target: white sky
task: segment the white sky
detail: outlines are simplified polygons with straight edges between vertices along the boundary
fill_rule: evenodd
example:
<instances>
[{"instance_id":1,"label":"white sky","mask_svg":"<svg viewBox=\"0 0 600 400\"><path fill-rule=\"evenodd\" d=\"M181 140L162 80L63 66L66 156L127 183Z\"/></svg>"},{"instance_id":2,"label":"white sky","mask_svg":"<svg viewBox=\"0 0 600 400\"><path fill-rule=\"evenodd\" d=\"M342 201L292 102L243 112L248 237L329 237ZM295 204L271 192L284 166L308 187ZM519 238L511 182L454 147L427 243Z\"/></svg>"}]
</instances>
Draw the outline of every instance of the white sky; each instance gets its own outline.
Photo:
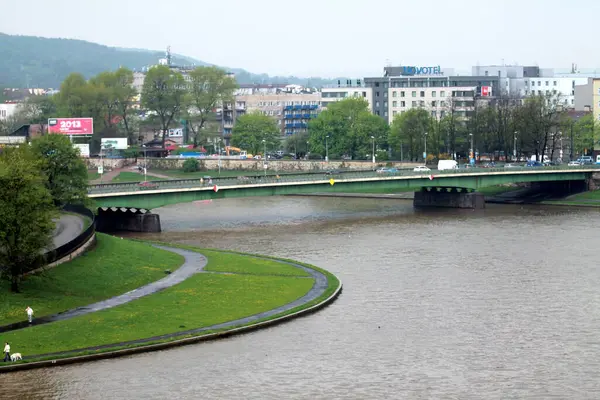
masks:
<instances>
[{"instance_id":1,"label":"white sky","mask_svg":"<svg viewBox=\"0 0 600 400\"><path fill-rule=\"evenodd\" d=\"M0 33L83 39L107 45L162 50L171 45L172 51L222 66L243 68L251 72L284 75L333 77L338 76L362 77L380 75L385 63L412 65L434 65L466 71L475 64L506 64L537 65L550 68L569 68L573 61L582 69L600 66L594 26L600 21L600 0L580 0L571 2L563 0L383 0L142 0L30 0L26 1L0 0Z\"/></svg>"}]
</instances>

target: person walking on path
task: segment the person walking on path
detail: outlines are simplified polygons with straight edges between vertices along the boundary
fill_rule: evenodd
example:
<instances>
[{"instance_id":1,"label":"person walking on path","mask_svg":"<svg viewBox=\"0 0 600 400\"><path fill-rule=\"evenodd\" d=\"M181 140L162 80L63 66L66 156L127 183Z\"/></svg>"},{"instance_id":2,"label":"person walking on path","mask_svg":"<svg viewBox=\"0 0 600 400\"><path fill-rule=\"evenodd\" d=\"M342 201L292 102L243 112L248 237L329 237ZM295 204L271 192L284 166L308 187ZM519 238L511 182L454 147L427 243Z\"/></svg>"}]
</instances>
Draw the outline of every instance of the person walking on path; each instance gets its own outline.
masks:
<instances>
[{"instance_id":1,"label":"person walking on path","mask_svg":"<svg viewBox=\"0 0 600 400\"><path fill-rule=\"evenodd\" d=\"M4 362L10 361L10 346L8 342L5 343L4 352L5 356L4 358Z\"/></svg>"},{"instance_id":2,"label":"person walking on path","mask_svg":"<svg viewBox=\"0 0 600 400\"><path fill-rule=\"evenodd\" d=\"M32 323L33 310L28 306L26 309L27 314L29 323Z\"/></svg>"}]
</instances>

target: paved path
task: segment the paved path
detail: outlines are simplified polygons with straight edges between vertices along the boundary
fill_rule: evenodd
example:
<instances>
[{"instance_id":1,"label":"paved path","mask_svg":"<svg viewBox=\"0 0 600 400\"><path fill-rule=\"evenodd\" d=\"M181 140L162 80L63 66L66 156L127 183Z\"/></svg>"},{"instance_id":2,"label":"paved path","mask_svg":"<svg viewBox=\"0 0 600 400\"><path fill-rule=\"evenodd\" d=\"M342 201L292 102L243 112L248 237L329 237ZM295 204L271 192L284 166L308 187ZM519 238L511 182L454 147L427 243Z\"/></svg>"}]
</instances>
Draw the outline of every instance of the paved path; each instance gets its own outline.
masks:
<instances>
[{"instance_id":1,"label":"paved path","mask_svg":"<svg viewBox=\"0 0 600 400\"><path fill-rule=\"evenodd\" d=\"M292 302L276 308L250 316L214 325L146 338L123 342L77 349L68 351L25 356L23 359L43 357L66 356L84 351L92 351L147 343L181 336L198 334L202 332L234 327L258 321L293 309L316 299L328 289L327 276L321 272L292 262L280 261L280 262L306 271L315 281L313 287L302 297ZM204 256L195 252L163 246L154 245L159 248L177 253L185 257L185 262L180 268L166 278L119 296L94 304L46 317L35 319L32 325L36 325L63 320L105 309L114 307L153 293L181 282L190 276L200 272L207 273L213 272L203 270L207 262ZM0 332L3 332L25 328L31 326L26 321L0 328ZM289 278L306 279L306 277L297 277L289 276ZM265 257L254 256L260 259L273 260ZM167 285L163 284L166 279L170 283ZM179 277L172 279L174 275Z\"/></svg>"},{"instance_id":2,"label":"paved path","mask_svg":"<svg viewBox=\"0 0 600 400\"><path fill-rule=\"evenodd\" d=\"M140 174L141 180L143 180L143 171L142 173L136 168L129 167L127 168L116 168L102 175L102 179L99 178L94 180L89 181L89 184L101 184L110 183L115 178L122 172L129 172L136 173ZM175 179L173 177L153 172L147 171L147 176L148 176L169 180Z\"/></svg>"},{"instance_id":3,"label":"paved path","mask_svg":"<svg viewBox=\"0 0 600 400\"><path fill-rule=\"evenodd\" d=\"M6 332L25 328L32 326L46 324L52 322L64 320L94 312L115 307L157 292L182 282L189 277L197 273L201 272L207 263L206 257L198 253L180 249L166 247L155 245L155 247L178 253L185 258L185 263L172 273L164 278L121 295L86 306L81 307L56 314L33 319L32 325L25 321L19 322L4 326L0 326L0 332Z\"/></svg>"},{"instance_id":4,"label":"paved path","mask_svg":"<svg viewBox=\"0 0 600 400\"><path fill-rule=\"evenodd\" d=\"M56 227L53 236L53 243L55 249L73 240L84 231L85 222L83 217L71 214L62 214L56 222Z\"/></svg>"}]
</instances>

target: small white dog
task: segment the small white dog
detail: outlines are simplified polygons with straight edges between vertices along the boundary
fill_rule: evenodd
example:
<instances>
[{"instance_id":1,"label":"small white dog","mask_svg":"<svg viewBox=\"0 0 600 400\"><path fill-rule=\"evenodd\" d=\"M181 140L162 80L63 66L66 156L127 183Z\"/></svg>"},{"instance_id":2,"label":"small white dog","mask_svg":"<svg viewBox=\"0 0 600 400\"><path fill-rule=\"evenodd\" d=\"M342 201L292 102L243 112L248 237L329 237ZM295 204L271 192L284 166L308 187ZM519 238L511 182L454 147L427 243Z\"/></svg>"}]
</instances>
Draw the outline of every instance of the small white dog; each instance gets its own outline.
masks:
<instances>
[{"instance_id":1,"label":"small white dog","mask_svg":"<svg viewBox=\"0 0 600 400\"><path fill-rule=\"evenodd\" d=\"M22 360L22 356L21 353L12 353L10 357L12 362L19 361L17 360Z\"/></svg>"}]
</instances>

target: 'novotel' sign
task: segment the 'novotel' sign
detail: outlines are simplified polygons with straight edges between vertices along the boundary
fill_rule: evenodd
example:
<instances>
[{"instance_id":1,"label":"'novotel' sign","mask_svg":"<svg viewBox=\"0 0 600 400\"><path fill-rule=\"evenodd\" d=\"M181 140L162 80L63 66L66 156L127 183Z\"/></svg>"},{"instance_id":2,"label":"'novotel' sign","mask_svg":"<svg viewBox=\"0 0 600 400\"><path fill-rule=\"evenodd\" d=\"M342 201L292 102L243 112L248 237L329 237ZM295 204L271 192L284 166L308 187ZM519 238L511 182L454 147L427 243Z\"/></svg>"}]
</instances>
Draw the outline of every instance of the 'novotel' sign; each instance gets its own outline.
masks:
<instances>
[{"instance_id":1,"label":"'novotel' sign","mask_svg":"<svg viewBox=\"0 0 600 400\"><path fill-rule=\"evenodd\" d=\"M410 66L402 66L402 75L442 75L441 66L430 66L428 67L424 66L420 67Z\"/></svg>"}]
</instances>

